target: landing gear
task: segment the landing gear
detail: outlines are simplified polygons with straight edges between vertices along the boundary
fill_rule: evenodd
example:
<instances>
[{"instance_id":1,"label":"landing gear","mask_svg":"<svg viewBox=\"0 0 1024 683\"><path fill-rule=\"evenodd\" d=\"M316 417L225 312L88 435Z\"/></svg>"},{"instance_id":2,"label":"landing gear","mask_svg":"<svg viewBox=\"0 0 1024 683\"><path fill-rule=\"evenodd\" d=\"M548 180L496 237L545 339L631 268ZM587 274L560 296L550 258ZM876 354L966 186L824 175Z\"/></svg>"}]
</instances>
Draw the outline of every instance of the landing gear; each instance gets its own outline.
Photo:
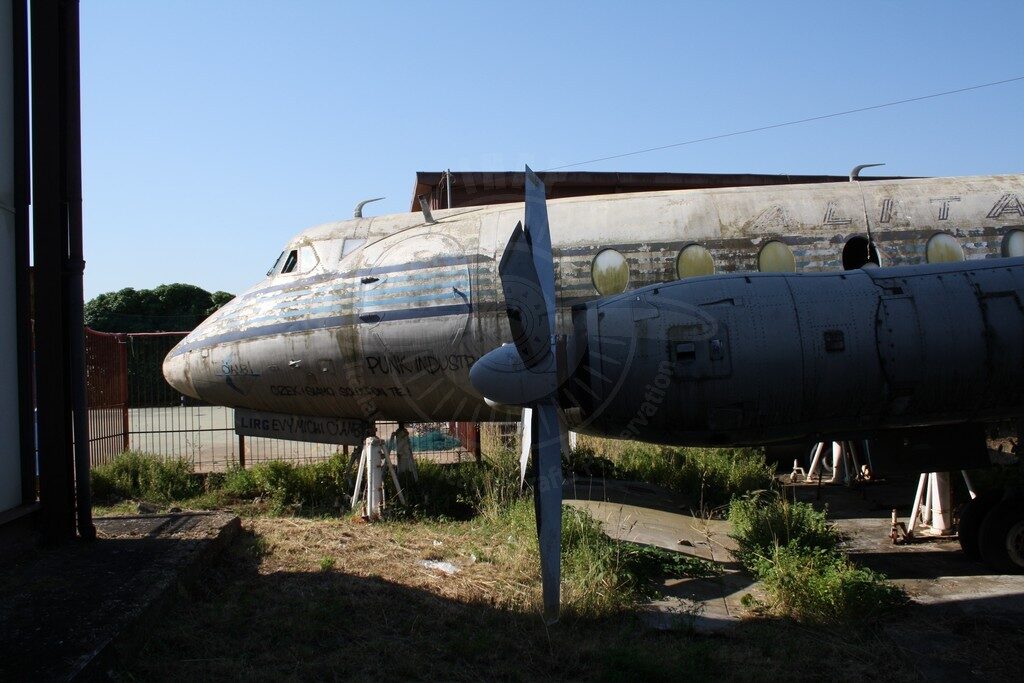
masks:
<instances>
[{"instance_id":1,"label":"landing gear","mask_svg":"<svg viewBox=\"0 0 1024 683\"><path fill-rule=\"evenodd\" d=\"M1002 489L994 489L980 494L965 506L960 516L958 534L962 550L969 558L982 561L999 573L1024 573L1024 493L1017 491L1008 492Z\"/></svg>"},{"instance_id":2,"label":"landing gear","mask_svg":"<svg viewBox=\"0 0 1024 683\"><path fill-rule=\"evenodd\" d=\"M1024 573L1024 497L1015 496L1005 498L994 505L981 524L978 540L978 546L981 556L985 562L1001 573Z\"/></svg>"},{"instance_id":3,"label":"landing gear","mask_svg":"<svg viewBox=\"0 0 1024 683\"><path fill-rule=\"evenodd\" d=\"M982 524L992 508L1002 500L1004 493L1002 489L995 489L981 493L965 505L960 515L958 527L958 535L961 548L966 556L975 560L981 560L981 552L979 546L979 535Z\"/></svg>"}]
</instances>

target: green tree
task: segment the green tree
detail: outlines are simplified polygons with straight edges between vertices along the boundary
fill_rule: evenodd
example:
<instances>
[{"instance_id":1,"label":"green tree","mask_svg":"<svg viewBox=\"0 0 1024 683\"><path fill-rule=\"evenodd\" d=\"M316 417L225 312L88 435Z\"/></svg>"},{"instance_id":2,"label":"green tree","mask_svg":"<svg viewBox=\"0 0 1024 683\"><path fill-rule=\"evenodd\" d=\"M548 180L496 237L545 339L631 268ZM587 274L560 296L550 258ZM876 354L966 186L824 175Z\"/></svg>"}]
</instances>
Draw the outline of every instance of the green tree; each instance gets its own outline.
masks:
<instances>
[{"instance_id":1,"label":"green tree","mask_svg":"<svg viewBox=\"0 0 1024 683\"><path fill-rule=\"evenodd\" d=\"M231 294L221 291L211 293L194 285L175 283L148 289L125 288L118 291L101 294L85 304L85 321L87 326L98 331L117 332L188 331L193 329L208 316L233 298Z\"/></svg>"}]
</instances>

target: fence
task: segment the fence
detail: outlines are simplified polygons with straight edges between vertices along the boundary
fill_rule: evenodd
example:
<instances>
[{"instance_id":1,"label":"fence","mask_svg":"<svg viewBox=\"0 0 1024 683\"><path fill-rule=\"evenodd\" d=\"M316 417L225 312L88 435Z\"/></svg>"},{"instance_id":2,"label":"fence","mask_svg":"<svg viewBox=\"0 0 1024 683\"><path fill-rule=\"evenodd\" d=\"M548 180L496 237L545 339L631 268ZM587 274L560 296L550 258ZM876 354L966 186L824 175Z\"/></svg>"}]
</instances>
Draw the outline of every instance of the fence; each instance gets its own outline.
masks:
<instances>
[{"instance_id":1,"label":"fence","mask_svg":"<svg viewBox=\"0 0 1024 683\"><path fill-rule=\"evenodd\" d=\"M92 464L103 464L128 448L168 458L185 458L192 461L197 471L213 471L272 460L307 462L325 459L342 449L335 445L242 436L234 434L234 412L231 408L210 405L181 395L166 383L162 374L162 359L187 332L132 333L120 334L101 333L86 328L87 379ZM476 459L479 453L480 427L474 423L440 422L406 425L417 456L444 463ZM398 426L393 422L378 422L377 434L386 439Z\"/></svg>"}]
</instances>

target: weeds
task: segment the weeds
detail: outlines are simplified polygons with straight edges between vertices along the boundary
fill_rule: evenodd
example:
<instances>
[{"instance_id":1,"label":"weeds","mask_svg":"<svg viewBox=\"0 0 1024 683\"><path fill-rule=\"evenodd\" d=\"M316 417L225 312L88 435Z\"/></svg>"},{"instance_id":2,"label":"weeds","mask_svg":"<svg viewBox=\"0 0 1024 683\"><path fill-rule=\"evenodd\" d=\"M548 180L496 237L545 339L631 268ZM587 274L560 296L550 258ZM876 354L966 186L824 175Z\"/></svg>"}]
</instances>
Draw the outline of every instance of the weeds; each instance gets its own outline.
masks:
<instances>
[{"instance_id":1,"label":"weeds","mask_svg":"<svg viewBox=\"0 0 1024 683\"><path fill-rule=\"evenodd\" d=\"M885 577L866 568L857 567L845 555L829 549L804 547L792 542L788 545L773 547L771 555L754 557L752 565L754 572L762 581L772 603L767 606L774 611L791 616L797 620L820 623L835 622L852 622L875 618L905 602L907 596L900 588L886 581Z\"/></svg>"},{"instance_id":2,"label":"weeds","mask_svg":"<svg viewBox=\"0 0 1024 683\"><path fill-rule=\"evenodd\" d=\"M906 602L906 595L901 589L889 583L883 575L858 567L839 549L840 535L827 521L825 513L817 511L809 504L789 501L773 493L762 493L732 500L729 512L734 537L739 545L738 558L761 581L769 600L760 607L803 621L819 623L856 621L875 617Z\"/></svg>"},{"instance_id":3,"label":"weeds","mask_svg":"<svg viewBox=\"0 0 1024 683\"><path fill-rule=\"evenodd\" d=\"M202 488L189 461L176 459L163 460L155 456L133 451L127 451L109 463L91 468L91 484L93 494L98 501L115 501L119 499L132 499L165 502L189 498L198 494Z\"/></svg>"},{"instance_id":4,"label":"weeds","mask_svg":"<svg viewBox=\"0 0 1024 683\"><path fill-rule=\"evenodd\" d=\"M827 521L826 513L814 509L809 503L791 502L772 492L763 491L740 498L734 498L729 507L729 518L732 528L732 534L738 545L737 558L746 565L751 565L756 558L770 555L775 547L793 545L800 548L834 550L841 539L839 534Z\"/></svg>"},{"instance_id":5,"label":"weeds","mask_svg":"<svg viewBox=\"0 0 1024 683\"><path fill-rule=\"evenodd\" d=\"M275 461L257 465L249 469L234 468L222 473L210 473L203 477L194 474L190 461L173 459L164 460L152 455L130 451L119 456L108 464L92 468L91 479L94 494L98 500L109 502L127 499L139 499L162 503L179 502L196 507L220 507L245 502L254 502L274 515L289 512L317 513L337 509L349 502L354 475L346 457L338 454L325 461L299 465Z\"/></svg>"}]
</instances>

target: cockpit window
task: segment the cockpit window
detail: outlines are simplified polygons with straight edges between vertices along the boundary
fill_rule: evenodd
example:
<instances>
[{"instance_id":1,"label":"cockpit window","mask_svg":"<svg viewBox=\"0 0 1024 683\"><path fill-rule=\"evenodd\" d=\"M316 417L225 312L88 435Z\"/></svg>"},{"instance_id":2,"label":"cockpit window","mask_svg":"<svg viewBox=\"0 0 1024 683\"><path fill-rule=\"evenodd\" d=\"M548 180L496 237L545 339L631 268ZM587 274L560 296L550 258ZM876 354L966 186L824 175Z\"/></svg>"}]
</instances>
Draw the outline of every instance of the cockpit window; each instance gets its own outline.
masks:
<instances>
[{"instance_id":1,"label":"cockpit window","mask_svg":"<svg viewBox=\"0 0 1024 683\"><path fill-rule=\"evenodd\" d=\"M298 264L298 250L291 250L288 254L283 267L280 273L285 274L293 272Z\"/></svg>"},{"instance_id":2,"label":"cockpit window","mask_svg":"<svg viewBox=\"0 0 1024 683\"><path fill-rule=\"evenodd\" d=\"M313 247L308 245L304 245L296 249L288 251L284 259L284 264L280 272L282 274L302 274L310 272L316 267L319 262L319 257Z\"/></svg>"},{"instance_id":3,"label":"cockpit window","mask_svg":"<svg viewBox=\"0 0 1024 683\"><path fill-rule=\"evenodd\" d=\"M281 252L275 261L272 267L267 271L266 275L269 277L276 272L286 252Z\"/></svg>"}]
</instances>

